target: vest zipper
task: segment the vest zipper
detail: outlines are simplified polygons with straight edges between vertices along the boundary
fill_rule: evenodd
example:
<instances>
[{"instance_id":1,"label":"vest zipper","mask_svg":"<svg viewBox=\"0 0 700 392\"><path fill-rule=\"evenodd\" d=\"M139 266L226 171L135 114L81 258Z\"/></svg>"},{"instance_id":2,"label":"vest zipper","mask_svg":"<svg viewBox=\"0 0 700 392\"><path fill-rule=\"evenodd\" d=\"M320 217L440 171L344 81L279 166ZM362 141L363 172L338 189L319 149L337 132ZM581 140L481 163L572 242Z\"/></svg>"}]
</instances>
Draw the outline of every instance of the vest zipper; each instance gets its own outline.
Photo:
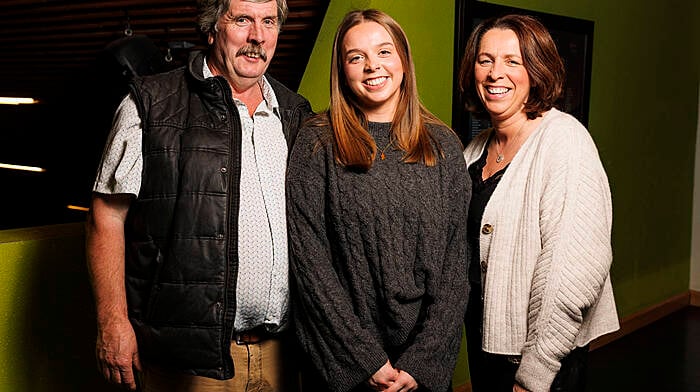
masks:
<instances>
[{"instance_id":1,"label":"vest zipper","mask_svg":"<svg viewBox=\"0 0 700 392\"><path fill-rule=\"evenodd\" d=\"M224 366L224 376L228 378L235 374L235 364L231 363L230 346L233 334L233 327L235 320L236 304L235 300L236 296L238 255L237 251L238 237L238 214L240 199L240 156L241 134L240 123L230 89L227 82L221 77L215 78L221 88L227 112L228 127L230 131L229 156L228 168L229 180L227 186L227 205L225 242L226 240L225 258L225 274L222 324L223 322L222 344L222 362ZM227 322L229 313L231 322ZM235 197L235 204L231 202Z\"/></svg>"}]
</instances>

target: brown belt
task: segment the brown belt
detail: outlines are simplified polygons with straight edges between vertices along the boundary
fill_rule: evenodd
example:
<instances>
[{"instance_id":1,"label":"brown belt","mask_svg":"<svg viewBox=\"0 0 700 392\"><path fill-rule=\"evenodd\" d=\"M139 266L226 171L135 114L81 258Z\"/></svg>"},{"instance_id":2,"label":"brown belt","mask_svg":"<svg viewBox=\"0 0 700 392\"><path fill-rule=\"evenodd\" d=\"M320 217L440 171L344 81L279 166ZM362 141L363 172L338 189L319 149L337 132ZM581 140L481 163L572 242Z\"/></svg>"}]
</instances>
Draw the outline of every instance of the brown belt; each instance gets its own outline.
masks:
<instances>
[{"instance_id":1,"label":"brown belt","mask_svg":"<svg viewBox=\"0 0 700 392\"><path fill-rule=\"evenodd\" d=\"M251 344L255 344L260 343L266 340L273 338L275 335L267 331L266 331L264 327L258 327L251 330L244 331L240 332L234 332L233 336L234 340L238 345Z\"/></svg>"}]
</instances>

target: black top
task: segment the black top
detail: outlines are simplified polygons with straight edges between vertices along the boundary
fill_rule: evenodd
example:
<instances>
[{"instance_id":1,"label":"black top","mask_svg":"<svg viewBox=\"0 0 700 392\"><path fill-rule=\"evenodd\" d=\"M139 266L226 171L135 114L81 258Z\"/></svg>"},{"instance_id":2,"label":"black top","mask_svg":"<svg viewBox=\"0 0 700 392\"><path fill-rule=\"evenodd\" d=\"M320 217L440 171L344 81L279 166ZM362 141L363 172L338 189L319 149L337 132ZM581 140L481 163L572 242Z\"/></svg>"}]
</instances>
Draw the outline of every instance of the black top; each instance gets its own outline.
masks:
<instances>
[{"instance_id":1,"label":"black top","mask_svg":"<svg viewBox=\"0 0 700 392\"><path fill-rule=\"evenodd\" d=\"M469 256L469 280L472 287L481 285L480 252L480 246L481 222L485 208L490 198L497 186L506 170L508 165L485 180L482 179L483 168L486 164L486 160L488 155L488 146L494 138L491 136L480 158L469 166L468 170L472 183L472 195L469 207L468 216L468 230Z\"/></svg>"}]
</instances>

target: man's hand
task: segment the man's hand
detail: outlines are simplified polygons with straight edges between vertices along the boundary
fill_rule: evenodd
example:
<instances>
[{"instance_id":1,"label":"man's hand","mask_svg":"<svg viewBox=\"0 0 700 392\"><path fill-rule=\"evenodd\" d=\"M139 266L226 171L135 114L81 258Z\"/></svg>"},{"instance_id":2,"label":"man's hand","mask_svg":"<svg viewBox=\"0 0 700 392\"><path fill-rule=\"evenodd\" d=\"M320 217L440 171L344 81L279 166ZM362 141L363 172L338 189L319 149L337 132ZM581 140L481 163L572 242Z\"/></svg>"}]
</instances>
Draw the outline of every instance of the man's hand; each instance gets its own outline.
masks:
<instances>
[{"instance_id":1,"label":"man's hand","mask_svg":"<svg viewBox=\"0 0 700 392\"><path fill-rule=\"evenodd\" d=\"M125 289L125 247L124 224L133 196L127 195L111 195L93 194L92 203L86 226L86 245L87 265L96 305L97 330L96 353L98 368L107 380L135 390L134 368L140 370L135 333L128 319L127 303Z\"/></svg>"},{"instance_id":2,"label":"man's hand","mask_svg":"<svg viewBox=\"0 0 700 392\"><path fill-rule=\"evenodd\" d=\"M378 391L382 391L391 386L399 375L399 371L394 368L388 360L367 382L369 386L373 389Z\"/></svg>"},{"instance_id":3,"label":"man's hand","mask_svg":"<svg viewBox=\"0 0 700 392\"><path fill-rule=\"evenodd\" d=\"M132 390L136 390L136 383L134 369L141 371L141 365L139 359L135 334L133 328L127 320L110 323L103 327L98 328L98 332L96 346L96 354L98 366L106 380Z\"/></svg>"}]
</instances>

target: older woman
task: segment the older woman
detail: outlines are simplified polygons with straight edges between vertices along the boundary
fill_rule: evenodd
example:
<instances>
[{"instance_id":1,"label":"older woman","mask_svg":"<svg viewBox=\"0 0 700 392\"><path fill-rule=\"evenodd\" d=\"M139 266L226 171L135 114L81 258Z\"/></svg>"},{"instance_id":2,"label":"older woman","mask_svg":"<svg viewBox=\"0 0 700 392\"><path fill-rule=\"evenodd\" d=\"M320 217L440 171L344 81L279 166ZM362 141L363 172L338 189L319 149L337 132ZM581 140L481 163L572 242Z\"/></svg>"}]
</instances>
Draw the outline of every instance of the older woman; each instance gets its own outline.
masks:
<instances>
[{"instance_id":1,"label":"older woman","mask_svg":"<svg viewBox=\"0 0 700 392\"><path fill-rule=\"evenodd\" d=\"M407 38L399 25L386 14L375 9L348 13L337 30L332 56L330 109L300 132L290 158L287 179L291 267L296 280L299 301L295 313L298 337L331 391L367 390L404 391L423 390L448 391L460 342L462 318L467 297L466 232L465 220L470 189L461 144L454 133L421 106L417 93L414 68Z\"/></svg>"},{"instance_id":2,"label":"older woman","mask_svg":"<svg viewBox=\"0 0 700 392\"><path fill-rule=\"evenodd\" d=\"M469 276L472 288L466 319L470 372L474 391L583 391L587 346L594 338L619 328L609 275L612 256L610 237L612 220L611 198L607 178L590 134L575 118L556 109L554 105L562 91L564 68L551 36L539 21L529 16L509 15L484 21L474 30L467 44L459 78L468 111L489 116L493 127L480 133L464 151L473 185L468 219L470 250Z\"/></svg>"}]
</instances>

